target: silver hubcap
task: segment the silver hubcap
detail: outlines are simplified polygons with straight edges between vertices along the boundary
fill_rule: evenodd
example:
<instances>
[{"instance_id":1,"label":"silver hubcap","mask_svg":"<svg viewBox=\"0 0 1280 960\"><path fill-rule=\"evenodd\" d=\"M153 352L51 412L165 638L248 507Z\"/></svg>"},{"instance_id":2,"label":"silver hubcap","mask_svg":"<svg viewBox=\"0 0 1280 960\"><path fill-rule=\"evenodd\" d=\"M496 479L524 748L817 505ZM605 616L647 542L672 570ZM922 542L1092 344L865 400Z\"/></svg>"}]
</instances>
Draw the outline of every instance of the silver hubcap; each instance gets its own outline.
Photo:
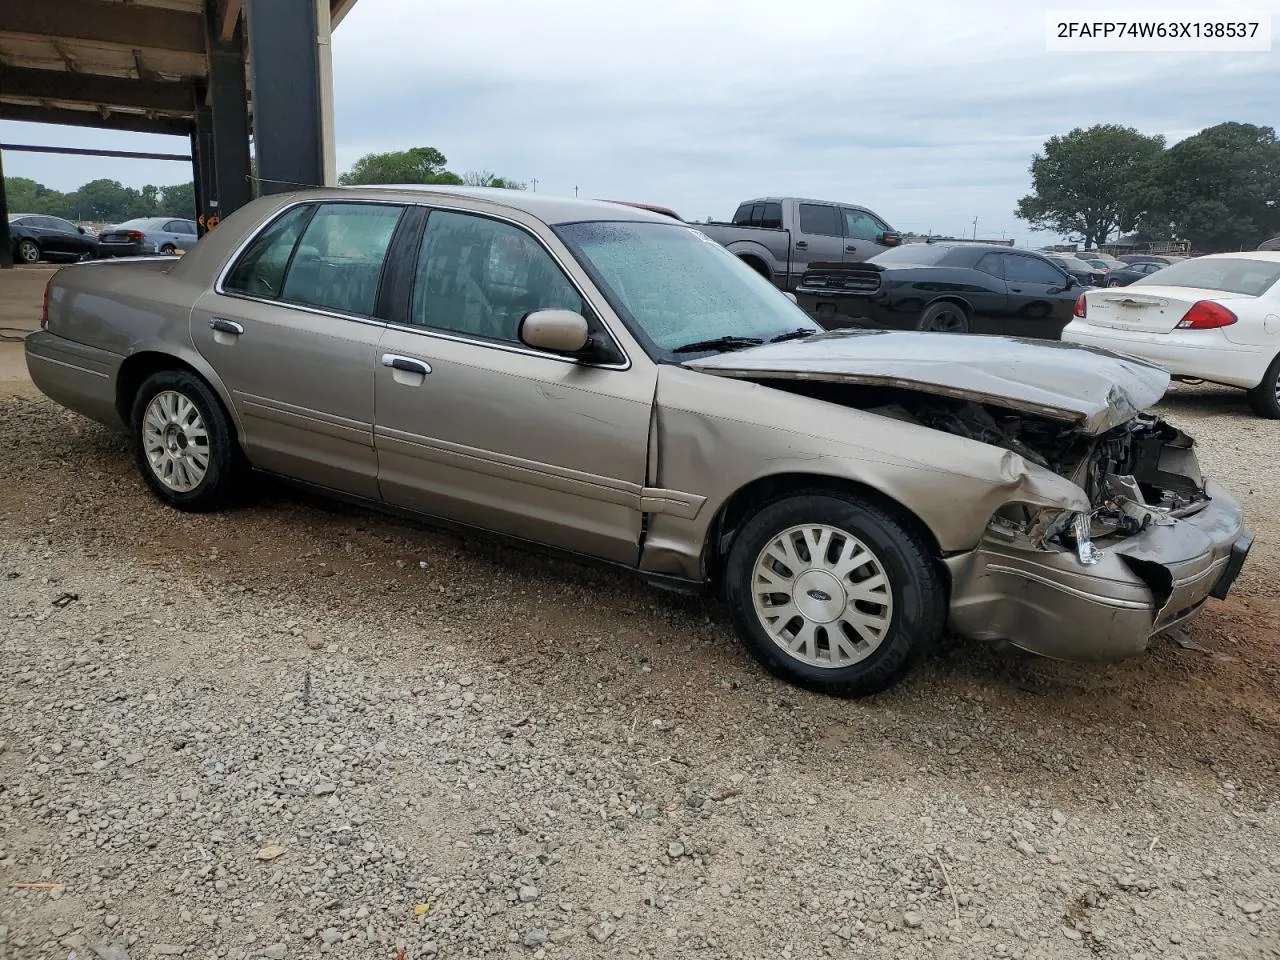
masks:
<instances>
[{"instance_id":1,"label":"silver hubcap","mask_svg":"<svg viewBox=\"0 0 1280 960\"><path fill-rule=\"evenodd\" d=\"M19 256L24 262L31 263L36 263L39 259L39 248L34 244L29 242L25 242L19 246Z\"/></svg>"},{"instance_id":2,"label":"silver hubcap","mask_svg":"<svg viewBox=\"0 0 1280 960\"><path fill-rule=\"evenodd\" d=\"M753 568L752 595L758 620L775 643L791 657L814 667L839 668L855 664L872 654L882 642L892 623L893 601L889 582L881 561L864 543L846 532L827 525L806 525L789 528L770 541L760 553Z\"/></svg>"},{"instance_id":3,"label":"silver hubcap","mask_svg":"<svg viewBox=\"0 0 1280 960\"><path fill-rule=\"evenodd\" d=\"M207 473L210 452L207 431L199 410L189 398L175 391L161 391L150 401L143 419L143 448L154 475L169 489L182 493L189 492L199 486Z\"/></svg>"}]
</instances>

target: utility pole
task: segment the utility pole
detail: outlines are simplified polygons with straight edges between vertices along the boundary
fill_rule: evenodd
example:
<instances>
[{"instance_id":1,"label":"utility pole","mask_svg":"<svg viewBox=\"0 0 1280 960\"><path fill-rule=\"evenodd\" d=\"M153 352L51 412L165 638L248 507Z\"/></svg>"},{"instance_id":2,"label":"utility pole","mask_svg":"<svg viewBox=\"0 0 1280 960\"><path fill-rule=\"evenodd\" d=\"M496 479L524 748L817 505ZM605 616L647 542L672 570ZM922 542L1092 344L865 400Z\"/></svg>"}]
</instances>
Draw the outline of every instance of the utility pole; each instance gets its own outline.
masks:
<instances>
[{"instance_id":1,"label":"utility pole","mask_svg":"<svg viewBox=\"0 0 1280 960\"><path fill-rule=\"evenodd\" d=\"M575 185L574 190L574 194L575 198L577 198L579 194L579 189L577 185Z\"/></svg>"},{"instance_id":2,"label":"utility pole","mask_svg":"<svg viewBox=\"0 0 1280 960\"><path fill-rule=\"evenodd\" d=\"M535 176L535 178L531 178L532 187L534 192L538 191L537 190L538 180Z\"/></svg>"},{"instance_id":3,"label":"utility pole","mask_svg":"<svg viewBox=\"0 0 1280 960\"><path fill-rule=\"evenodd\" d=\"M977 226L978 222L978 218L976 216L973 220L973 239L976 240Z\"/></svg>"}]
</instances>

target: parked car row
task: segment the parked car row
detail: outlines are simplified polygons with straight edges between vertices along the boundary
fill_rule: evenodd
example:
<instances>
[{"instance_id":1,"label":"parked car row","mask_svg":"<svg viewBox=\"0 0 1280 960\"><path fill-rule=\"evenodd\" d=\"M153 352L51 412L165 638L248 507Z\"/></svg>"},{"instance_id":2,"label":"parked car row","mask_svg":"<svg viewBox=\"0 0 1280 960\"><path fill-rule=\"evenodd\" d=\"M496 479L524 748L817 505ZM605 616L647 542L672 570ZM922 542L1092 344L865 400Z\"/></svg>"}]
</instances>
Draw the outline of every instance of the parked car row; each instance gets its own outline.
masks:
<instances>
[{"instance_id":1,"label":"parked car row","mask_svg":"<svg viewBox=\"0 0 1280 960\"><path fill-rule=\"evenodd\" d=\"M194 221L178 218L137 218L106 229L96 236L87 230L64 219L45 215L15 214L8 217L15 263L34 264L44 261L92 260L101 257L121 257L162 254L167 255L188 249L197 241L197 228Z\"/></svg>"}]
</instances>

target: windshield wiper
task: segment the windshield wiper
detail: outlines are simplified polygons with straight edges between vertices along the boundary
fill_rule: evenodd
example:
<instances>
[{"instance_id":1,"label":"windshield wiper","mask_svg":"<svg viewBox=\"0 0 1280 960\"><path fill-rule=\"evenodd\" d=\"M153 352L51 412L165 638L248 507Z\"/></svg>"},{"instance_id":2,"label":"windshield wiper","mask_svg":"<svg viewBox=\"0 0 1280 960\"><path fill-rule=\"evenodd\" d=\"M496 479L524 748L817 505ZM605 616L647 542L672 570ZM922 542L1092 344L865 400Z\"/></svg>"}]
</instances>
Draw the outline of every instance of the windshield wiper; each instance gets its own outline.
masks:
<instances>
[{"instance_id":1,"label":"windshield wiper","mask_svg":"<svg viewBox=\"0 0 1280 960\"><path fill-rule=\"evenodd\" d=\"M692 342L674 348L670 351L675 354L718 350L719 349L735 349L759 345L765 342L760 338L729 335L716 338Z\"/></svg>"},{"instance_id":2,"label":"windshield wiper","mask_svg":"<svg viewBox=\"0 0 1280 960\"><path fill-rule=\"evenodd\" d=\"M812 328L807 327L803 328L798 328L778 335L770 339L768 343L776 343L803 338L816 334L818 331Z\"/></svg>"}]
</instances>

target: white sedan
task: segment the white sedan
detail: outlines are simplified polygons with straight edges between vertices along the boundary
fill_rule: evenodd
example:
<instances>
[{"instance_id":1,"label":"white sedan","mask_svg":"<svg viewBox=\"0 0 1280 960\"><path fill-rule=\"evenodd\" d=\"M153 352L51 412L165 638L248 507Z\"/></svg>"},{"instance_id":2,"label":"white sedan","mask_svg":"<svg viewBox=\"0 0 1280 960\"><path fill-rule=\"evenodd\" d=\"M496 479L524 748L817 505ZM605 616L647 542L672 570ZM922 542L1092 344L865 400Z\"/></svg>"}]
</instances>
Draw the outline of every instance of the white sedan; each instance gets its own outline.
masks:
<instances>
[{"instance_id":1,"label":"white sedan","mask_svg":"<svg viewBox=\"0 0 1280 960\"><path fill-rule=\"evenodd\" d=\"M1124 288L1103 288L1084 292L1076 302L1074 318L1062 332L1062 340L1105 349L1154 362L1176 377L1193 378L1246 389L1253 409L1264 418L1280 418L1280 252L1253 251L1205 256L1175 263Z\"/></svg>"}]
</instances>

